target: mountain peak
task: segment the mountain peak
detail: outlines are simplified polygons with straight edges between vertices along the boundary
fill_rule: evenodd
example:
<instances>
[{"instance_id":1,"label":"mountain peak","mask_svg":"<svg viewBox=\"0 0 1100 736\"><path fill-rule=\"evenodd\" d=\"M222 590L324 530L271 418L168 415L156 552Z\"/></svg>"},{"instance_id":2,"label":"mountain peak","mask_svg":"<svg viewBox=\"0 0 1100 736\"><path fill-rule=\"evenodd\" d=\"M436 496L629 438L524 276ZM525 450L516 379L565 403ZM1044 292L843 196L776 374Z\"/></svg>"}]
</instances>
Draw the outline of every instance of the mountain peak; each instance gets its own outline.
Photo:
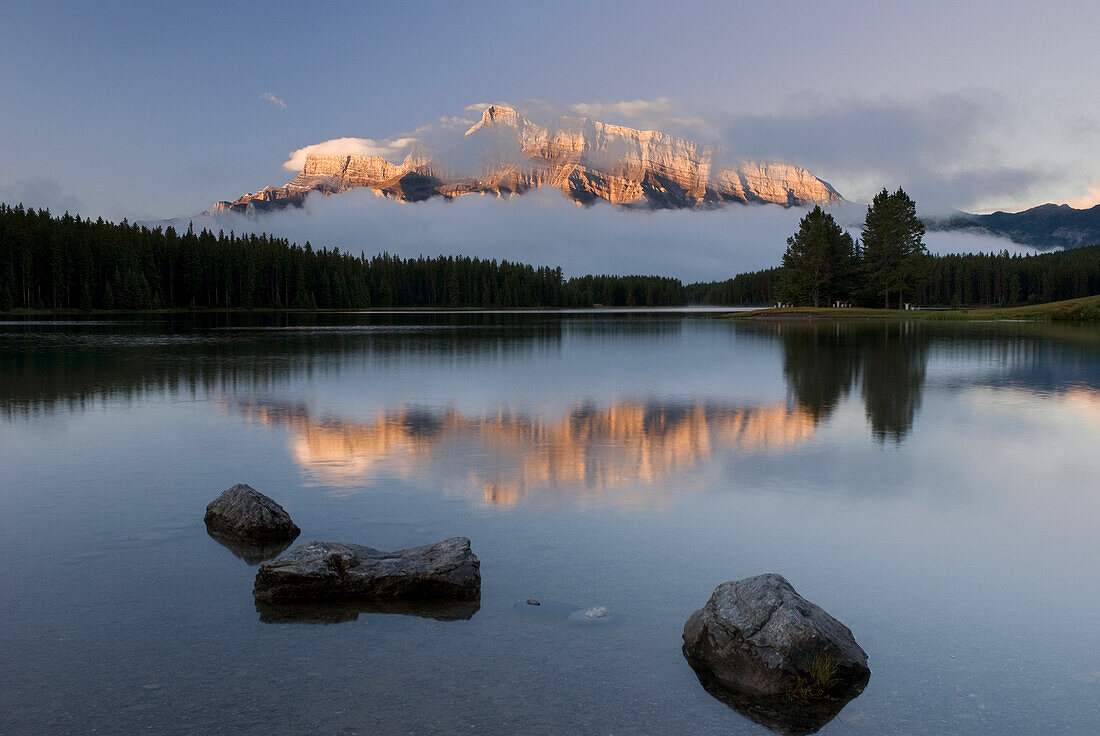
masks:
<instances>
[{"instance_id":1,"label":"mountain peak","mask_svg":"<svg viewBox=\"0 0 1100 736\"><path fill-rule=\"evenodd\" d=\"M522 122L526 122L513 107L491 104L483 112L481 121L475 124L465 132L467 136L483 128L493 126L502 126L518 128Z\"/></svg>"},{"instance_id":2,"label":"mountain peak","mask_svg":"<svg viewBox=\"0 0 1100 736\"><path fill-rule=\"evenodd\" d=\"M551 127L532 122L511 107L491 103L464 135L435 140L432 149L419 143L399 165L376 155L326 155L310 152L298 177L279 189L270 187L232 202L218 202L209 212L253 212L299 204L313 191L332 194L366 186L381 195L409 202L440 196L448 199L472 193L511 197L542 186L554 186L580 205L602 200L630 208L707 208L729 203L775 203L786 207L843 200L830 185L798 166L776 162L746 161L721 167L716 149L657 131L643 131L584 118L564 119ZM489 135L471 135L480 131L493 132Z\"/></svg>"}]
</instances>

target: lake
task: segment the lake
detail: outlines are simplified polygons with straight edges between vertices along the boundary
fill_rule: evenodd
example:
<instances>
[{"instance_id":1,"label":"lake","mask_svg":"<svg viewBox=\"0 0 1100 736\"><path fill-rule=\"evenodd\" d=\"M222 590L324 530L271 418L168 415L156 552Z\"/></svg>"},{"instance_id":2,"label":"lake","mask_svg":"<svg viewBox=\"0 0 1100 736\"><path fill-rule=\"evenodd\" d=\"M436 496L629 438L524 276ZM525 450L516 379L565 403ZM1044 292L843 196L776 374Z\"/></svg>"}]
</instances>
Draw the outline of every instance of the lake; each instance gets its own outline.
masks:
<instances>
[{"instance_id":1,"label":"lake","mask_svg":"<svg viewBox=\"0 0 1100 736\"><path fill-rule=\"evenodd\" d=\"M873 670L867 688L820 731L829 734L1089 734L1100 730L1100 327L1015 323L751 323L669 312L157 316L0 322L0 734L562 734L770 734L706 692L680 652L683 623L722 582L773 571L852 629ZM205 504L239 481L280 501L303 531L298 543L316 539L399 549L460 535L469 537L483 567L481 607L460 620L355 610L317 618L265 615L252 601L255 566L206 535ZM569 614L597 605L611 610L604 620L573 620Z\"/></svg>"}]
</instances>

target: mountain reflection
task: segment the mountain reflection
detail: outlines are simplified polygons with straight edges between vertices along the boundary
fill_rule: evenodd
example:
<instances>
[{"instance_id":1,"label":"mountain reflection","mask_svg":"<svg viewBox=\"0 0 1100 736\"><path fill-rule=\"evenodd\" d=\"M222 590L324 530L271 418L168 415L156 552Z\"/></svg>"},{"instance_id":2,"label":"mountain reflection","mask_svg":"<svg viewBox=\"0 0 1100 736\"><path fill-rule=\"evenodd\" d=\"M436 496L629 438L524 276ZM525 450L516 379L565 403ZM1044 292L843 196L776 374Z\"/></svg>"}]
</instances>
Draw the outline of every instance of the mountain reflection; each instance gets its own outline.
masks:
<instances>
[{"instance_id":1,"label":"mountain reflection","mask_svg":"<svg viewBox=\"0 0 1100 736\"><path fill-rule=\"evenodd\" d=\"M201 401L214 397L278 397L278 402L254 408L296 428L295 456L321 480L341 486L408 462L441 455L457 442L482 463L469 471L483 485L485 497L520 498L537 486L563 484L584 490L651 481L702 463L727 446L744 449L799 441L848 403L861 402L869 432L877 442L902 443L912 432L928 382L955 390L965 385L1059 393L1100 389L1100 332L1095 325L884 322L733 323L675 315L419 314L280 314L168 315L124 321L0 321L0 422L53 414L78 414L93 408ZM371 404L397 407L384 417L311 417L295 408L305 386L327 391L367 392ZM440 409L417 409L411 398L437 408L469 386L478 395L475 406L512 406L529 398L563 407L570 396L590 396L596 401L543 417L510 410L460 415ZM642 396L692 392L710 399L676 403L620 399L628 390ZM771 375L776 357L782 367L789 405L783 403Z\"/></svg>"},{"instance_id":2,"label":"mountain reflection","mask_svg":"<svg viewBox=\"0 0 1100 736\"><path fill-rule=\"evenodd\" d=\"M619 400L608 405L580 404L560 416L548 417L504 409L482 414L406 407L363 421L313 416L307 408L256 401L231 402L248 420L292 430L291 451L296 462L323 485L353 490L383 475L414 476L432 461L466 465L468 485L485 504L511 506L533 495L555 494L594 498L610 488L655 487L669 476L691 470L726 450L745 452L793 445L805 440L814 432L814 418L803 409L782 404L743 407L705 403L661 403Z\"/></svg>"}]
</instances>

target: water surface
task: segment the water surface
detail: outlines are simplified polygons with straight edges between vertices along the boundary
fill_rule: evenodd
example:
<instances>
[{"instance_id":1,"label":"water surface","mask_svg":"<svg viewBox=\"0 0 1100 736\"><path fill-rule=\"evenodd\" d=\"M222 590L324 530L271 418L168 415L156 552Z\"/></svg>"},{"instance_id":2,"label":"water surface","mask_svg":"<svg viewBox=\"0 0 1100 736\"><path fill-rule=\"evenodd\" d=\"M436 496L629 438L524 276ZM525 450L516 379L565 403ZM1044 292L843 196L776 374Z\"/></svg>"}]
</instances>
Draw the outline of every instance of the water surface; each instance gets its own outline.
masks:
<instances>
[{"instance_id":1,"label":"water surface","mask_svg":"<svg viewBox=\"0 0 1100 736\"><path fill-rule=\"evenodd\" d=\"M976 733L980 734L1093 733L1100 729L1100 579L1095 570L1100 544L1100 330L1090 326L1015 324L744 324L677 312L170 317L1 323L0 362L0 733L201 733L769 734L705 692L680 653L682 624L721 581L774 571L850 627L870 657L868 688L821 731L832 734ZM201 520L205 504L236 482L247 482L281 502L309 538L398 549L463 534L483 562L480 610L454 621L388 612L345 612L329 624L260 615L250 596L255 567L209 537ZM600 623L569 620L570 613L599 604L612 612Z\"/></svg>"}]
</instances>

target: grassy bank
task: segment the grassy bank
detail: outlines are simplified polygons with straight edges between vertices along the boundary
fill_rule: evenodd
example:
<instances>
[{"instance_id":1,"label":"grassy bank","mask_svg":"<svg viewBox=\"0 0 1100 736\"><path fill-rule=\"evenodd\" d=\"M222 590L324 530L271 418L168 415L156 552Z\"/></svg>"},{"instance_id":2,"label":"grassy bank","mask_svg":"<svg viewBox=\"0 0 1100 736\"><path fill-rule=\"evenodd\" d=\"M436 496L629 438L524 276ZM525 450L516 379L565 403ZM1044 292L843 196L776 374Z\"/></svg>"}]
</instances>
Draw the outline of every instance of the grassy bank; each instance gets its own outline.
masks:
<instances>
[{"instance_id":1,"label":"grassy bank","mask_svg":"<svg viewBox=\"0 0 1100 736\"><path fill-rule=\"evenodd\" d=\"M1004 308L961 309L926 311L919 310L909 311L886 309L852 308L824 308L802 307L758 310L727 315L730 319L783 320L811 320L818 319L968 321L1010 320L1059 321L1100 321L1100 295L1027 306Z\"/></svg>"}]
</instances>

